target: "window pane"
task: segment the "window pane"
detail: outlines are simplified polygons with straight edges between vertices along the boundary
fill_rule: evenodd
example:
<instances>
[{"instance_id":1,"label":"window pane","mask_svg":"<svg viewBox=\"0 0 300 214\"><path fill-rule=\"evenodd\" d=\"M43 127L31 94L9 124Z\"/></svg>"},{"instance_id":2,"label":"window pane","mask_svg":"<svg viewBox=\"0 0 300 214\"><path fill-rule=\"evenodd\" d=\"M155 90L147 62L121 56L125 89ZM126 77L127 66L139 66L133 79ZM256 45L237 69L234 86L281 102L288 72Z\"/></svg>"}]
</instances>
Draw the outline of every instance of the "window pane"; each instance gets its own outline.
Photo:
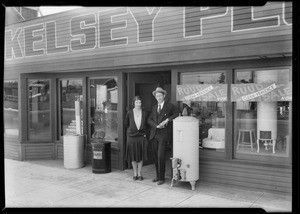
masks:
<instances>
[{"instance_id":1,"label":"window pane","mask_svg":"<svg viewBox=\"0 0 300 214\"><path fill-rule=\"evenodd\" d=\"M29 92L29 119L28 123L29 125L28 134L29 140L47 140L51 138L50 127L50 80L28 80Z\"/></svg>"},{"instance_id":2,"label":"window pane","mask_svg":"<svg viewBox=\"0 0 300 214\"><path fill-rule=\"evenodd\" d=\"M91 138L97 137L96 134L100 137L103 133L105 136L104 140L114 142L118 141L118 119L117 115L118 99L118 94L117 78L108 78L90 79L90 88L91 116L90 114L91 120Z\"/></svg>"},{"instance_id":3,"label":"window pane","mask_svg":"<svg viewBox=\"0 0 300 214\"><path fill-rule=\"evenodd\" d=\"M291 102L283 101L276 101L275 97L279 97L279 91L273 91L270 93L262 95L266 97L261 101L240 101L236 102L236 112L237 118L235 122L235 144L236 152L242 154L262 155L283 156L288 156L290 123L291 113ZM291 79L290 72L287 68L282 70L265 70L241 71L237 72L237 76L236 83L241 84L247 84L252 83L256 88L260 84L269 83L288 84ZM253 90L254 87L249 87L248 91ZM247 92L240 91L240 93L245 93Z\"/></svg>"},{"instance_id":4,"label":"window pane","mask_svg":"<svg viewBox=\"0 0 300 214\"><path fill-rule=\"evenodd\" d=\"M221 152L224 152L225 146L225 106L226 102L206 101L196 101L190 100L188 101L183 101L183 108L187 108L186 109L189 115L196 117L199 121L199 143L204 149L213 150ZM202 84L225 84L225 72L204 73L203 72L199 73L181 73L181 85Z\"/></svg>"},{"instance_id":5,"label":"window pane","mask_svg":"<svg viewBox=\"0 0 300 214\"><path fill-rule=\"evenodd\" d=\"M61 100L61 135L72 134L83 134L83 117L82 88L83 82L82 84L82 79L74 79L70 80L61 80L60 82ZM77 111L75 110L78 109ZM76 121L77 118L77 123Z\"/></svg>"},{"instance_id":6,"label":"window pane","mask_svg":"<svg viewBox=\"0 0 300 214\"><path fill-rule=\"evenodd\" d=\"M17 136L19 136L19 121L18 100L18 81L14 80L12 81L4 81L4 93L3 97L4 101L3 100L4 108L4 118L5 134Z\"/></svg>"}]
</instances>

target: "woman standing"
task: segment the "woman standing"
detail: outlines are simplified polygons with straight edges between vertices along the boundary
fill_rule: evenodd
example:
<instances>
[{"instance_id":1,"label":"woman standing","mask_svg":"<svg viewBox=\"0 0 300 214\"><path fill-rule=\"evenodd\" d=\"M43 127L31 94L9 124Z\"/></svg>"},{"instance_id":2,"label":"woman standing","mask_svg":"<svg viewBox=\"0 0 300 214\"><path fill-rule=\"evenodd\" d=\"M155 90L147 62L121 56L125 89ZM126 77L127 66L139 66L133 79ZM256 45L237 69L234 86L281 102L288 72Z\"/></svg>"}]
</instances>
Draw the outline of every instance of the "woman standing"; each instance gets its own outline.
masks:
<instances>
[{"instance_id":1,"label":"woman standing","mask_svg":"<svg viewBox=\"0 0 300 214\"><path fill-rule=\"evenodd\" d=\"M125 127L127 127L127 135L126 158L127 161L132 163L133 171L134 175L133 176L133 180L138 180L142 181L143 179L141 174L141 170L143 163L143 161L147 160L147 150L148 142L146 136L146 124L147 118L146 111L142 109L142 102L140 96L135 96L133 99L132 104L134 108L128 111L126 115L125 122Z\"/></svg>"}]
</instances>

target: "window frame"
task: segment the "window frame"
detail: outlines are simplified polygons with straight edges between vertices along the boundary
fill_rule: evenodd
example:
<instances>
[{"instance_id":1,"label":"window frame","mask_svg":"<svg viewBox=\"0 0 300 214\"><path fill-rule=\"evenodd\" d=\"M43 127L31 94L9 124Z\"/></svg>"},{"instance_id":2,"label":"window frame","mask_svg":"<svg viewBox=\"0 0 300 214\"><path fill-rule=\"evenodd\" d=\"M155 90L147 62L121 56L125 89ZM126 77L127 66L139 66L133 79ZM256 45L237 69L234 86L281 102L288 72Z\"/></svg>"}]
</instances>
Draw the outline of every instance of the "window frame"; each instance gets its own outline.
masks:
<instances>
[{"instance_id":1,"label":"window frame","mask_svg":"<svg viewBox=\"0 0 300 214\"><path fill-rule=\"evenodd\" d=\"M232 110L234 114L233 121L233 127L232 138L233 144L232 144L233 159L235 160L256 161L272 163L289 164L292 162L292 117L290 117L288 122L289 124L289 132L288 132L290 137L288 142L289 146L287 147L288 151L287 152L288 156L287 157L283 157L267 155L261 155L245 154L237 153L235 147L234 148L235 142L234 135L235 137L237 133L236 126L237 111L236 108L236 102L232 102L233 108ZM240 72L254 71L275 70L288 70L289 72L289 80L292 81L292 66L278 66L270 67L264 66L266 67L261 67L245 68L235 69L233 73L234 79L233 77L233 82L234 84L237 79L237 73ZM290 101L291 105L290 104L291 108L290 111L292 115L293 110L292 109L292 101Z\"/></svg>"},{"instance_id":2,"label":"window frame","mask_svg":"<svg viewBox=\"0 0 300 214\"><path fill-rule=\"evenodd\" d=\"M200 149L199 147L199 155L202 156L217 158L221 158L228 159L230 155L228 154L230 150L230 144L228 140L232 133L228 133L228 129L227 126L231 126L231 123L228 116L227 115L229 111L228 110L231 106L228 101L225 101L225 145L224 152L218 152L215 150L208 150ZM199 69L195 68L189 69L181 69L177 71L178 73L178 84L182 84L182 74L194 74L199 73L204 74L219 73L223 72L225 75L225 83L223 84L227 85L227 97L229 101L229 94L230 96L229 89L228 85L229 86L231 82L231 73L233 72L224 66L224 68L220 67L221 68L211 69L213 68L205 69L206 68ZM182 108L183 102L181 101L177 101L180 111Z\"/></svg>"},{"instance_id":3,"label":"window frame","mask_svg":"<svg viewBox=\"0 0 300 214\"><path fill-rule=\"evenodd\" d=\"M57 125L55 139L56 140L62 141L63 140L63 136L61 132L61 116L62 118L61 109L61 94L60 81L67 80L81 80L82 82L82 92L83 100L85 100L84 90L85 82L85 78L81 76L71 76L69 77L66 76L62 77L56 78L57 86L57 92L56 90L57 96L57 108L56 112L57 116ZM83 118L84 116L84 108L85 104L83 104ZM85 129L83 126L83 134L85 133ZM84 117L83 120L84 122Z\"/></svg>"},{"instance_id":4,"label":"window frame","mask_svg":"<svg viewBox=\"0 0 300 214\"><path fill-rule=\"evenodd\" d=\"M52 82L51 78L41 77L42 78L36 77L31 77L26 79L26 96L27 100L26 105L27 123L26 130L27 136L27 140L33 142L47 141L51 141L53 137L52 122L53 124L52 111L53 108L51 103L53 98L52 89ZM29 81L31 80L48 80L50 89L49 88L50 93L49 97L49 121L49 136L51 136L47 139L29 139L29 117L30 119L29 112L29 104L30 106L29 99Z\"/></svg>"},{"instance_id":5,"label":"window frame","mask_svg":"<svg viewBox=\"0 0 300 214\"><path fill-rule=\"evenodd\" d=\"M242 163L249 164L254 162L258 162L262 164L281 166L285 167L291 165L292 161L292 139L293 135L292 128L292 120L290 120L290 136L289 157L269 157L261 156L254 158L248 158L250 157L242 158L236 158L234 148L234 130L236 114L234 102L231 102L231 84L233 84L235 79L236 71L257 70L266 70L285 69L289 69L291 76L293 72L293 69L291 59L287 57L278 59L277 58L265 60L266 59L255 59L236 61L231 61L230 63L222 62L198 64L175 68L177 69L172 69L172 79L173 77L172 86L172 90L175 92L176 90L176 85L181 83L181 73L203 72L224 71L226 70L226 77L225 82L228 87L228 95L227 93L228 100L226 104L225 140L225 157L221 155L216 155L213 150L212 153L204 152L199 148L199 153L200 157L231 161L235 163ZM178 107L182 108L182 102L176 101L175 93L173 92L172 100ZM292 79L292 76L289 77ZM227 142L232 142L230 143L226 143Z\"/></svg>"},{"instance_id":6,"label":"window frame","mask_svg":"<svg viewBox=\"0 0 300 214\"><path fill-rule=\"evenodd\" d=\"M100 75L87 76L87 85L86 98L87 104L86 102L87 112L87 125L88 123L87 132L87 138L88 142L91 142L91 116L90 118L91 112L91 108L90 110L91 105L90 90L91 80L98 79L109 79L113 78L117 80L116 82L118 87L118 90L120 89L120 86L118 85L119 81L119 75L115 74L109 75L105 74L107 75L99 76ZM121 101L119 99L119 94L122 93L118 91L118 100L118 104L117 111L118 121L120 121L119 116L119 112L120 112L119 108L119 104ZM113 144L110 146L114 147L118 147L119 143L118 141L116 142L110 142ZM123 128L122 127L119 123L118 125L118 129L117 133L119 137L118 138L120 139L119 133L119 129Z\"/></svg>"},{"instance_id":7,"label":"window frame","mask_svg":"<svg viewBox=\"0 0 300 214\"><path fill-rule=\"evenodd\" d=\"M20 137L21 143L53 143L55 139L54 134L56 132L55 128L57 127L56 120L56 111L54 111L56 108L56 99L55 101L56 94L55 96L57 85L54 75L49 73L42 74L40 73L22 73L24 74L20 74L20 81L21 85L20 89L21 91L21 95L20 102L23 104L20 106L21 112L21 117L20 115L21 123L21 135ZM39 80L37 79L49 80L50 88L50 138L48 139L29 140L29 135L28 133L29 129L28 125L29 121L29 101L28 97L29 93L29 89L28 80L31 80L29 79L34 79Z\"/></svg>"},{"instance_id":8,"label":"window frame","mask_svg":"<svg viewBox=\"0 0 300 214\"><path fill-rule=\"evenodd\" d=\"M20 100L21 95L20 90L21 90L20 87L20 79L18 78L12 78L10 79L5 79L3 82L3 83L9 81L16 81L18 85L18 90L17 88L18 94L18 117L17 115L18 121L18 135L14 135L5 133L5 122L4 125L4 137L9 139L13 139L17 140L21 138L21 129L20 112L21 101ZM4 105L4 103L2 104ZM2 107L4 108L4 106ZM4 111L4 109L2 110Z\"/></svg>"}]
</instances>

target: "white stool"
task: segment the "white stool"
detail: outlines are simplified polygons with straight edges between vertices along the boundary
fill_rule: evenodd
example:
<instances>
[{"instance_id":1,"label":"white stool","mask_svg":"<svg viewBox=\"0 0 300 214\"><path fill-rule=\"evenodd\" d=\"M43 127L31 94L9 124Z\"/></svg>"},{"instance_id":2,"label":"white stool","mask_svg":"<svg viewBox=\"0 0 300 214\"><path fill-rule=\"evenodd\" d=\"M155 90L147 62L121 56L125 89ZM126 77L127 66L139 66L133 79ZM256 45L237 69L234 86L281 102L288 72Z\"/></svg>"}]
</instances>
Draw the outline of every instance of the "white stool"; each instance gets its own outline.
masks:
<instances>
[{"instance_id":1,"label":"white stool","mask_svg":"<svg viewBox=\"0 0 300 214\"><path fill-rule=\"evenodd\" d=\"M251 129L239 129L238 140L237 149L235 150L238 150L239 146L245 147L243 146L250 147L251 147L251 151L253 151L253 143L255 142L252 137L252 133L254 138L255 138L255 130ZM245 139L245 133L249 133L250 141L251 142L246 142ZM241 138L242 136L242 140Z\"/></svg>"}]
</instances>

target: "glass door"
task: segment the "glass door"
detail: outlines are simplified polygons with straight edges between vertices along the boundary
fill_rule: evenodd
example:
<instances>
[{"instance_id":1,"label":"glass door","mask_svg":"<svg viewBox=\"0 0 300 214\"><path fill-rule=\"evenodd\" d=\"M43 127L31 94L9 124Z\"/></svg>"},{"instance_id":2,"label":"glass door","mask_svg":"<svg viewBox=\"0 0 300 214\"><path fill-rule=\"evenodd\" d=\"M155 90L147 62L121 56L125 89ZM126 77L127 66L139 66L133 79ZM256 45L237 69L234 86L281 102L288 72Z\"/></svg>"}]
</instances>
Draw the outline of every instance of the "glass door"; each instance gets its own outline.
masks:
<instances>
[{"instance_id":1,"label":"glass door","mask_svg":"<svg viewBox=\"0 0 300 214\"><path fill-rule=\"evenodd\" d=\"M51 140L51 130L50 123L51 125L50 108L50 79L28 79L28 136L28 140Z\"/></svg>"},{"instance_id":2,"label":"glass door","mask_svg":"<svg viewBox=\"0 0 300 214\"><path fill-rule=\"evenodd\" d=\"M77 79L64 79L59 81L60 93L60 136L72 134L74 135L79 134L83 134L83 80L79 78Z\"/></svg>"},{"instance_id":3,"label":"glass door","mask_svg":"<svg viewBox=\"0 0 300 214\"><path fill-rule=\"evenodd\" d=\"M113 145L117 146L118 138L118 92L117 77L103 77L99 78L90 78L90 85L89 90L90 98L90 138L101 138L112 143L112 147Z\"/></svg>"}]
</instances>

